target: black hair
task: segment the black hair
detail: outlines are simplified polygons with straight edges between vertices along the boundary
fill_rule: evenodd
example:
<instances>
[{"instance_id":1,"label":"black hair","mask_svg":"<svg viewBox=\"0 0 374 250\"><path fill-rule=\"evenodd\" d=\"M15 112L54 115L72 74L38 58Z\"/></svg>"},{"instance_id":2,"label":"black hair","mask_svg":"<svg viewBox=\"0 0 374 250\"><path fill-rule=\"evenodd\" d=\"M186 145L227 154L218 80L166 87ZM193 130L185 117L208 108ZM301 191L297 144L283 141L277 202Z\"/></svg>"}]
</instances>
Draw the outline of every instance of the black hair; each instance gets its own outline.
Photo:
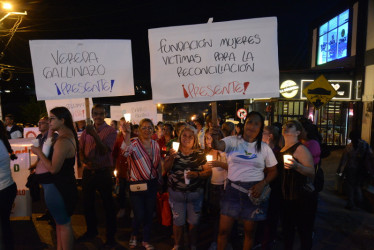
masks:
<instances>
[{"instance_id":1,"label":"black hair","mask_svg":"<svg viewBox=\"0 0 374 250\"><path fill-rule=\"evenodd\" d=\"M102 104L96 104L92 107L91 112L92 114L93 112L93 110L96 109L103 109L106 114L105 106Z\"/></svg>"},{"instance_id":2,"label":"black hair","mask_svg":"<svg viewBox=\"0 0 374 250\"><path fill-rule=\"evenodd\" d=\"M222 125L222 129L221 129L224 135L224 137L231 136L233 131L235 130L235 126L234 123L230 122L224 122Z\"/></svg>"},{"instance_id":3,"label":"black hair","mask_svg":"<svg viewBox=\"0 0 374 250\"><path fill-rule=\"evenodd\" d=\"M9 153L11 154L13 151L10 144L8 139L7 132L4 125L2 121L0 119L0 138L3 142Z\"/></svg>"},{"instance_id":4,"label":"black hair","mask_svg":"<svg viewBox=\"0 0 374 250\"><path fill-rule=\"evenodd\" d=\"M66 107L56 107L51 110L50 109L50 113L54 114L59 120L64 119L64 124L67 128L71 130L74 136L76 144L77 160L77 162L80 162L79 151L79 143L76 130L75 130L71 113L70 112Z\"/></svg>"},{"instance_id":5,"label":"black hair","mask_svg":"<svg viewBox=\"0 0 374 250\"><path fill-rule=\"evenodd\" d=\"M260 131L256 137L256 151L260 153L261 151L262 137L264 126L264 118L261 113L260 113L256 111L251 111L246 117L244 121L244 128L246 123L246 122L250 116L258 115L256 116L260 117L261 123ZM243 128L240 135L243 136L244 130Z\"/></svg>"},{"instance_id":6,"label":"black hair","mask_svg":"<svg viewBox=\"0 0 374 250\"><path fill-rule=\"evenodd\" d=\"M194 120L194 122L198 122L203 128L205 124L203 117L198 117L198 118Z\"/></svg>"},{"instance_id":7,"label":"black hair","mask_svg":"<svg viewBox=\"0 0 374 250\"><path fill-rule=\"evenodd\" d=\"M349 138L351 139L352 143L353 146L355 150L358 148L358 143L361 138L361 131L357 130L352 130L349 134Z\"/></svg>"},{"instance_id":8,"label":"black hair","mask_svg":"<svg viewBox=\"0 0 374 250\"><path fill-rule=\"evenodd\" d=\"M173 125L169 123L165 123L164 126L164 128L167 127L169 128L171 135L172 139L174 137L173 133L174 129Z\"/></svg>"},{"instance_id":9,"label":"black hair","mask_svg":"<svg viewBox=\"0 0 374 250\"><path fill-rule=\"evenodd\" d=\"M310 140L315 140L319 142L321 145L322 139L318 131L318 127L314 124L313 124L311 120L304 118L299 119L299 120L304 130L305 133L306 131L305 139Z\"/></svg>"},{"instance_id":10,"label":"black hair","mask_svg":"<svg viewBox=\"0 0 374 250\"><path fill-rule=\"evenodd\" d=\"M8 114L4 117L7 117L12 120L16 119L15 118L13 114Z\"/></svg>"}]
</instances>

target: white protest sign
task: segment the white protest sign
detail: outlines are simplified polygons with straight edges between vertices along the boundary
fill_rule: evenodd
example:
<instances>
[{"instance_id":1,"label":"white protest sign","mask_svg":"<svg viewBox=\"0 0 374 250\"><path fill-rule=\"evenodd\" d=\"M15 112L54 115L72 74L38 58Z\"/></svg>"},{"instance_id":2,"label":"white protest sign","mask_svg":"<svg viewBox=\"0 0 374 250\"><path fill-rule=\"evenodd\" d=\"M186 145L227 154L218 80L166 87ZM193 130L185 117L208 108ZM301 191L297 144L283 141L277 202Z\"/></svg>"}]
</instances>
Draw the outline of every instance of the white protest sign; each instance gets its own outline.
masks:
<instances>
[{"instance_id":1,"label":"white protest sign","mask_svg":"<svg viewBox=\"0 0 374 250\"><path fill-rule=\"evenodd\" d=\"M156 104L154 104L152 100L148 100L150 101L144 101L128 103L121 103L122 114L129 113L131 114L131 123L135 124L139 124L140 120L144 119L142 118L147 118L151 119L153 123L157 123L157 108Z\"/></svg>"},{"instance_id":2,"label":"white protest sign","mask_svg":"<svg viewBox=\"0 0 374 250\"><path fill-rule=\"evenodd\" d=\"M73 98L102 97L115 96L134 95L133 72L132 65L131 40L31 40L30 46L37 100L44 100L62 99Z\"/></svg>"},{"instance_id":3,"label":"white protest sign","mask_svg":"<svg viewBox=\"0 0 374 250\"><path fill-rule=\"evenodd\" d=\"M53 100L45 100L46 108L49 114L50 110L56 107L60 107L62 106L67 108L71 112L73 119L74 122L82 120L86 120L86 116L85 99L83 98L79 98L77 99L73 99ZM89 98L90 107L92 108L93 106L92 98ZM89 117L91 117L91 113L90 112Z\"/></svg>"},{"instance_id":4,"label":"white protest sign","mask_svg":"<svg viewBox=\"0 0 374 250\"><path fill-rule=\"evenodd\" d=\"M32 145L31 141L34 139L32 138L28 139L13 139L9 140L11 146L18 158L17 160L10 161L10 167L12 174L13 179L17 186L17 195L11 213L11 217L20 217L31 216L31 200L30 193L27 187L26 188L27 179L30 173L29 169L31 162L35 162L37 159L36 155L30 155L29 151Z\"/></svg>"},{"instance_id":5,"label":"white protest sign","mask_svg":"<svg viewBox=\"0 0 374 250\"><path fill-rule=\"evenodd\" d=\"M110 106L110 111L111 119L114 120L119 121L123 116L122 110L121 106Z\"/></svg>"},{"instance_id":6,"label":"white protest sign","mask_svg":"<svg viewBox=\"0 0 374 250\"><path fill-rule=\"evenodd\" d=\"M165 103L211 101L268 97L279 97L279 75L277 37L277 21L276 17L243 20L153 29L149 29L149 39L151 70L151 78L153 98L154 102Z\"/></svg>"}]
</instances>

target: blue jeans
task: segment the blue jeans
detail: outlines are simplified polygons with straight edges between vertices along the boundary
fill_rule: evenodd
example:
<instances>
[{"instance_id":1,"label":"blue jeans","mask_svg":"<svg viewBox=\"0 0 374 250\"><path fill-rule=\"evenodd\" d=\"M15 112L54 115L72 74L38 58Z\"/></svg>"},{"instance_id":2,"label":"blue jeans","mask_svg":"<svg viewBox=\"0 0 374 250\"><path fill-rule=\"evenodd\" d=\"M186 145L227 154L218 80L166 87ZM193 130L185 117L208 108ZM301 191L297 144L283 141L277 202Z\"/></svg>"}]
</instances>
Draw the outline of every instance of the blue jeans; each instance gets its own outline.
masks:
<instances>
[{"instance_id":1,"label":"blue jeans","mask_svg":"<svg viewBox=\"0 0 374 250\"><path fill-rule=\"evenodd\" d=\"M174 225L179 226L183 226L186 221L187 216L187 222L191 225L197 225L201 214L202 205L204 196L204 189L199 189L194 192L185 192L175 191L171 188L168 189L169 195L169 202L173 215L173 221Z\"/></svg>"},{"instance_id":2,"label":"blue jeans","mask_svg":"<svg viewBox=\"0 0 374 250\"><path fill-rule=\"evenodd\" d=\"M134 216L132 223L133 232L132 233L133 236L137 236L139 232L140 225L143 224L143 242L149 242L150 238L151 229L153 216L153 213L155 209L158 187L158 182L156 178L152 180L147 182L147 190L145 191L134 192L130 191L130 198L131 204L133 208ZM131 182L128 183L131 185Z\"/></svg>"}]
</instances>

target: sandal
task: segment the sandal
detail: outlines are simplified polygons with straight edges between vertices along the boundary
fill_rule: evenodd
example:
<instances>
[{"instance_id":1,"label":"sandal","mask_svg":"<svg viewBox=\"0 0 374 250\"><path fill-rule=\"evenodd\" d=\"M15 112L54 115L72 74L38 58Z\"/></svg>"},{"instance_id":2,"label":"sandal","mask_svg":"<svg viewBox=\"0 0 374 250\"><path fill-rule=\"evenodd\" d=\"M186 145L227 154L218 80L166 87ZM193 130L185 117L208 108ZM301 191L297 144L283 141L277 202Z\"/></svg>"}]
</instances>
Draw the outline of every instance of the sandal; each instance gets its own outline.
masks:
<instances>
[{"instance_id":1,"label":"sandal","mask_svg":"<svg viewBox=\"0 0 374 250\"><path fill-rule=\"evenodd\" d=\"M136 238L132 237L131 237L129 241L129 247L131 248L135 248L137 246L137 242Z\"/></svg>"},{"instance_id":2,"label":"sandal","mask_svg":"<svg viewBox=\"0 0 374 250\"><path fill-rule=\"evenodd\" d=\"M154 250L155 249L152 245L147 242L142 242L143 247L147 250Z\"/></svg>"}]
</instances>

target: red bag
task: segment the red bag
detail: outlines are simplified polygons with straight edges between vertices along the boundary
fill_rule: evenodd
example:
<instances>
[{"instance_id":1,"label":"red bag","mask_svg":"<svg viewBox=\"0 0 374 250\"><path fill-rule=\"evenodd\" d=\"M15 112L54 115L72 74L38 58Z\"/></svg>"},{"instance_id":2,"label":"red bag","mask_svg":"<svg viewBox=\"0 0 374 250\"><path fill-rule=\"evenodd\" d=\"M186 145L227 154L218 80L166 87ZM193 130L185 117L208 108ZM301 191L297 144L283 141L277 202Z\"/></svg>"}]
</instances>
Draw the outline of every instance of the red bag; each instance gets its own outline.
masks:
<instances>
[{"instance_id":1,"label":"red bag","mask_svg":"<svg viewBox=\"0 0 374 250\"><path fill-rule=\"evenodd\" d=\"M172 224L172 214L169 202L169 194L167 192L160 194L161 193L157 193L157 215L159 223L163 225L164 226L171 226Z\"/></svg>"}]
</instances>

